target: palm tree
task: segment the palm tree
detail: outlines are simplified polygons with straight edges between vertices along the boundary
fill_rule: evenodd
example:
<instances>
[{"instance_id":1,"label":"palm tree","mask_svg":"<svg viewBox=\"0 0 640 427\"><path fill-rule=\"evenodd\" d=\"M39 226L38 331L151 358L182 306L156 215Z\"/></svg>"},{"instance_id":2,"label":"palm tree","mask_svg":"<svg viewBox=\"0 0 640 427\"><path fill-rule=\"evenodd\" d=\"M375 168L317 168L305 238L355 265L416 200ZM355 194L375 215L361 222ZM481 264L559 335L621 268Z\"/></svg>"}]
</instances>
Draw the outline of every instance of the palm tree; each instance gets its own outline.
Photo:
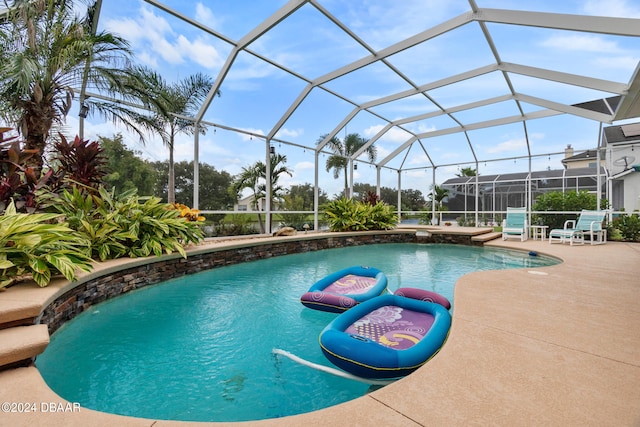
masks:
<instances>
[{"instance_id":1,"label":"palm tree","mask_svg":"<svg viewBox=\"0 0 640 427\"><path fill-rule=\"evenodd\" d=\"M455 176L462 177L472 177L477 175L477 170L473 168L469 167L465 167L460 169L460 172Z\"/></svg>"},{"instance_id":2,"label":"palm tree","mask_svg":"<svg viewBox=\"0 0 640 427\"><path fill-rule=\"evenodd\" d=\"M434 206L437 211L441 210L443 204L443 200L449 195L449 190L437 185L434 185L433 192L428 195L430 201L434 202Z\"/></svg>"},{"instance_id":3,"label":"palm tree","mask_svg":"<svg viewBox=\"0 0 640 427\"><path fill-rule=\"evenodd\" d=\"M247 167L243 167L241 172L235 179L232 185L232 191L235 195L236 201L239 197L239 194L245 189L249 189L252 191L253 201L253 208L255 211L259 211L260 192L259 181L264 174L263 170L260 166L261 161Z\"/></svg>"},{"instance_id":4,"label":"palm tree","mask_svg":"<svg viewBox=\"0 0 640 427\"><path fill-rule=\"evenodd\" d=\"M61 125L69 112L74 98L74 88L81 87L84 78L91 87L109 92L118 87L127 73L127 65L131 53L127 41L107 32L96 32L94 18L96 2L89 3L84 17L77 17L73 0L14 0L0 19L0 95L3 118L10 123L14 121L25 139L25 148L36 150L39 154L33 157L31 165L40 172L44 163L44 155L52 127Z\"/></svg>"},{"instance_id":5,"label":"palm tree","mask_svg":"<svg viewBox=\"0 0 640 427\"><path fill-rule=\"evenodd\" d=\"M331 138L327 144L331 150L335 153L328 158L326 162L326 172L333 170L334 179L338 179L342 171L344 174L345 195L349 194L348 173L349 158L364 146L368 141L355 132L347 135L343 142L335 136ZM374 162L377 155L377 151L375 146L372 145L366 148L365 152L370 162ZM325 139L327 135L322 135L317 142L319 143Z\"/></svg>"},{"instance_id":6,"label":"palm tree","mask_svg":"<svg viewBox=\"0 0 640 427\"><path fill-rule=\"evenodd\" d=\"M168 202L175 203L174 145L176 136L181 133L192 135L196 132L204 134L207 129L202 125L196 125L194 121L188 118L195 116L209 92L213 84L213 79L201 73L197 73L171 84L156 72L145 67L136 67L131 70L132 74L126 87L130 96L141 100L150 113L146 111L138 112L120 104L106 103L95 104L97 109L109 109L112 115L116 111L124 118L130 118L138 125L159 135L169 151ZM221 96L219 90L216 95Z\"/></svg>"},{"instance_id":7,"label":"palm tree","mask_svg":"<svg viewBox=\"0 0 640 427\"><path fill-rule=\"evenodd\" d=\"M236 178L232 186L232 190L237 200L241 191L248 188L252 191L254 210L258 211L258 219L262 233L265 233L265 226L262 221L259 202L266 198L266 167L263 162L259 161L248 167L243 167L241 172ZM292 171L285 165L287 160L285 155L277 154L270 155L271 178L271 205L273 208L273 201L280 199L284 196L285 190L278 182L281 175L286 174L292 177Z\"/></svg>"}]
</instances>

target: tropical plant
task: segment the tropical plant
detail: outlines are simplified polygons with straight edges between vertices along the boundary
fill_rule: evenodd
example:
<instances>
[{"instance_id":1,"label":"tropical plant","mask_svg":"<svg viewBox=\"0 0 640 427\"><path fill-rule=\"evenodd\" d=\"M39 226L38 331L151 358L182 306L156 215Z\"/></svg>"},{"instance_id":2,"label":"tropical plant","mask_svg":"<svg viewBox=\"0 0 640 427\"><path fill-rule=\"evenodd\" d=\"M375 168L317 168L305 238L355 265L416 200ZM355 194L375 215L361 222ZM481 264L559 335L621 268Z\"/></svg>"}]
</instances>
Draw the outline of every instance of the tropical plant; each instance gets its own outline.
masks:
<instances>
[{"instance_id":1,"label":"tropical plant","mask_svg":"<svg viewBox=\"0 0 640 427\"><path fill-rule=\"evenodd\" d=\"M97 191L102 184L103 178L107 173L105 168L106 160L102 153L102 149L97 141L82 140L78 135L72 142L68 142L64 135L59 134L59 140L54 143L56 154L54 158L54 166L59 172L55 175L59 178L63 176L74 185L80 184L84 188L90 191Z\"/></svg>"},{"instance_id":2,"label":"tropical plant","mask_svg":"<svg viewBox=\"0 0 640 427\"><path fill-rule=\"evenodd\" d=\"M249 215L237 214L231 214L224 216L226 217L219 221L218 228L218 234L224 236L230 236L254 234L257 232L253 227L252 220Z\"/></svg>"},{"instance_id":3,"label":"tropical plant","mask_svg":"<svg viewBox=\"0 0 640 427\"><path fill-rule=\"evenodd\" d=\"M2 113L7 123L16 122L25 140L25 149L37 151L29 160L37 175L43 169L44 157L50 132L53 126L62 124L72 105L76 89L84 83L110 94L118 90L123 82L131 80L126 77L130 52L127 42L123 39L107 32L96 32L95 2L89 3L84 16L78 16L75 6L78 2L71 0L14 0L8 5L0 25L0 56L2 64L0 68L0 96L4 106Z\"/></svg>"},{"instance_id":4,"label":"tropical plant","mask_svg":"<svg viewBox=\"0 0 640 427\"><path fill-rule=\"evenodd\" d=\"M591 210L597 209L597 196L585 190L564 192L558 191L549 192L539 195L532 207L532 211L537 212L532 218L532 223L536 224L540 223L548 226L552 229L559 228L563 228L566 220L576 220L576 214L554 213L555 212L578 212L584 209ZM608 201L605 199L601 199L600 209L608 209ZM549 212L548 214L539 212Z\"/></svg>"},{"instance_id":5,"label":"tropical plant","mask_svg":"<svg viewBox=\"0 0 640 427\"><path fill-rule=\"evenodd\" d=\"M406 211L419 211L425 207L426 202L422 193L420 190L410 189L402 189L400 193L401 195L401 210ZM384 187L380 187L380 199L388 204L393 206L397 205L398 195L397 189L382 186ZM375 186L367 183L354 183L353 188L353 197L357 199L361 199L365 197L368 192L376 193L377 190Z\"/></svg>"},{"instance_id":6,"label":"tropical plant","mask_svg":"<svg viewBox=\"0 0 640 427\"><path fill-rule=\"evenodd\" d=\"M348 172L349 161L351 157L369 142L357 133L347 134L342 142L337 136L332 137L326 145L335 153L326 159L326 172L333 171L333 175L334 179L339 179L340 173L344 173L344 194L346 197L349 193ZM371 145L366 148L364 152L367 156L370 162L374 162L377 155L377 151L375 145ZM325 139L327 135L323 135L318 139L317 143L321 143Z\"/></svg>"},{"instance_id":7,"label":"tropical plant","mask_svg":"<svg viewBox=\"0 0 640 427\"><path fill-rule=\"evenodd\" d=\"M62 215L45 213L31 214L17 213L14 204L10 202L5 212L0 218L0 269L2 273L0 280L0 289L10 285L20 280L26 276L31 276L36 283L42 287L47 286L55 274L62 274L68 281L73 281L77 270L92 271L92 260L88 255L89 243L87 239L75 232L64 223L57 222Z\"/></svg>"},{"instance_id":8,"label":"tropical plant","mask_svg":"<svg viewBox=\"0 0 640 427\"><path fill-rule=\"evenodd\" d=\"M433 185L433 190L428 196L429 201L435 204L436 211L440 211L443 207L443 203L444 199L448 197L449 193L449 190L437 185Z\"/></svg>"},{"instance_id":9,"label":"tropical plant","mask_svg":"<svg viewBox=\"0 0 640 427\"><path fill-rule=\"evenodd\" d=\"M398 217L392 206L380 201L379 201L372 205L368 203L368 211L366 215L366 226L368 230L387 230L395 228L398 222Z\"/></svg>"},{"instance_id":10,"label":"tropical plant","mask_svg":"<svg viewBox=\"0 0 640 427\"><path fill-rule=\"evenodd\" d=\"M472 177L478 175L476 169L469 167L465 167L460 169L460 172L456 174L456 176L461 177Z\"/></svg>"},{"instance_id":11,"label":"tropical plant","mask_svg":"<svg viewBox=\"0 0 640 427\"><path fill-rule=\"evenodd\" d=\"M260 201L266 198L266 167L263 162L259 161L248 167L243 167L241 172L234 181L231 187L231 191L237 200L242 190L247 189L251 190L253 199L253 209L258 212L258 220L260 224L261 232L265 234L265 226L262 221L259 207ZM273 208L273 201L283 198L286 190L279 183L280 176L285 173L292 177L292 171L285 165L287 160L285 155L277 154L270 154L271 181L271 204Z\"/></svg>"},{"instance_id":12,"label":"tropical plant","mask_svg":"<svg viewBox=\"0 0 640 427\"><path fill-rule=\"evenodd\" d=\"M3 133L0 131L0 212L4 211L7 206L12 202L19 212L24 210L30 212L35 211L37 203L35 193L47 184L52 175L51 171L39 177L34 168L28 165L30 159L37 154L37 150L24 150L18 138L14 136L5 138ZM1 130L7 130L6 127Z\"/></svg>"},{"instance_id":13,"label":"tropical plant","mask_svg":"<svg viewBox=\"0 0 640 427\"><path fill-rule=\"evenodd\" d=\"M367 191L363 197L362 201L371 205L373 205L377 204L380 199L375 191Z\"/></svg>"},{"instance_id":14,"label":"tropical plant","mask_svg":"<svg viewBox=\"0 0 640 427\"><path fill-rule=\"evenodd\" d=\"M146 129L159 135L169 150L168 197L168 203L175 203L175 187L174 150L176 136L181 133L192 135L196 133L205 134L206 127L189 118L194 117L201 107L213 85L213 79L205 74L197 73L172 84L166 81L161 75L146 67L134 67L130 69L134 77L130 80L131 96L140 97L142 101L149 110L150 114L144 111L139 113L123 108L123 113L128 114L139 125ZM216 95L221 96L219 90Z\"/></svg>"},{"instance_id":15,"label":"tropical plant","mask_svg":"<svg viewBox=\"0 0 640 427\"><path fill-rule=\"evenodd\" d=\"M118 258L125 256L134 257L143 257L151 255L160 256L163 252L168 253L177 252L186 257L184 245L202 240L204 236L196 222L192 222L180 217L180 211L154 197L139 197L133 189L116 196L114 189L110 192L101 187L98 194L88 194L75 187L70 191L66 190L59 195L51 194L46 200L48 206L64 214L71 228L75 230L90 241L92 255L102 260Z\"/></svg>"},{"instance_id":16,"label":"tropical plant","mask_svg":"<svg viewBox=\"0 0 640 427\"><path fill-rule=\"evenodd\" d=\"M185 205L178 203L173 203L171 206L180 212L179 218L184 218L188 221L199 222L203 222L207 219L205 217L200 215L200 210L191 208Z\"/></svg>"},{"instance_id":17,"label":"tropical plant","mask_svg":"<svg viewBox=\"0 0 640 427\"><path fill-rule=\"evenodd\" d=\"M619 240L633 241L635 242L640 241L640 215L636 212L631 214L622 214L615 218L613 220L609 230L612 240L614 240L615 236L620 236Z\"/></svg>"},{"instance_id":18,"label":"tropical plant","mask_svg":"<svg viewBox=\"0 0 640 427\"><path fill-rule=\"evenodd\" d=\"M304 230L304 225L308 223L310 218L309 214L301 213L293 213L279 212L278 218L282 227L292 227L298 230ZM284 195L284 211L304 211L304 200L302 196L298 194L291 195L291 194Z\"/></svg>"},{"instance_id":19,"label":"tropical plant","mask_svg":"<svg viewBox=\"0 0 640 427\"><path fill-rule=\"evenodd\" d=\"M351 231L384 230L394 228L397 224L397 216L390 206L383 202L378 202L374 205L364 202L354 200L350 198L343 197L329 202L323 205L323 215L331 231Z\"/></svg>"}]
</instances>

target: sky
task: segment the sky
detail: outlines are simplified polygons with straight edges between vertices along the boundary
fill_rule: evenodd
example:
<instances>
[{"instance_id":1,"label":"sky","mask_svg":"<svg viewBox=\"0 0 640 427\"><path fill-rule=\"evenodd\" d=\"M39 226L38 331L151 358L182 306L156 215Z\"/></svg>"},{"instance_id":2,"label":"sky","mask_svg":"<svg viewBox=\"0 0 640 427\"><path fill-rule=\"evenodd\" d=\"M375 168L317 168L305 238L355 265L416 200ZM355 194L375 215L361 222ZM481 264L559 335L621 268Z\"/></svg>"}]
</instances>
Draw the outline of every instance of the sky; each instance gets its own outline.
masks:
<instances>
[{"instance_id":1,"label":"sky","mask_svg":"<svg viewBox=\"0 0 640 427\"><path fill-rule=\"evenodd\" d=\"M353 111L355 106L496 63L480 25L474 21L387 57L387 64L376 62L314 88L289 117L286 113L312 79L321 79L328 73L471 11L469 0L318 0L319 4L361 40L361 44L307 3L247 46L250 53L240 51L221 84L222 96L214 98L203 120L221 125L200 138L199 160L233 175L266 156L266 141L256 135L268 135L280 120L287 118L274 136L286 142L271 142L276 151L287 156L287 165L294 175L280 178L285 186L314 182L314 148L320 136L330 132ZM508 100L477 108L412 121L389 131L376 141L377 160L390 159L381 173L381 186L417 189L427 194L435 181L432 165L436 163L435 184L455 176L464 167L477 167L482 175L528 171L526 136L531 146L533 170L560 169L564 148L570 143L577 151L597 147L600 122L564 115L528 121L525 129L522 122L422 139L392 158L388 157L414 134L433 134L452 127L520 114L516 102ZM199 71L218 78L234 46L287 2L282 0L205 0L197 1L167 0L161 3L224 37L220 39L141 0L104 0L99 27L129 40L137 62L159 71L168 82L177 81ZM628 84L640 60L640 38L489 23L485 26L496 47L501 61ZM349 132L373 139L388 122L510 94L503 72L496 71L430 90L392 102L382 103L357 114L336 134L341 139ZM619 17L640 19L640 0L576 0L524 2L520 0L474 0L477 7ZM510 82L518 93L568 104L609 97L610 93L509 73ZM126 144L149 160L168 160L168 150L157 137L149 136L145 144L112 123L90 116L85 123L85 139L122 133ZM343 176L336 180L325 170L326 154L320 154L320 187L332 197L343 189ZM175 161L194 160L194 137L182 134L175 145ZM354 174L355 182L376 183L376 168L362 163ZM77 110L66 119L71 131L78 126ZM539 105L521 103L525 114L541 110ZM295 76L262 60L262 56L291 71ZM256 136L229 131L227 127L249 132Z\"/></svg>"}]
</instances>

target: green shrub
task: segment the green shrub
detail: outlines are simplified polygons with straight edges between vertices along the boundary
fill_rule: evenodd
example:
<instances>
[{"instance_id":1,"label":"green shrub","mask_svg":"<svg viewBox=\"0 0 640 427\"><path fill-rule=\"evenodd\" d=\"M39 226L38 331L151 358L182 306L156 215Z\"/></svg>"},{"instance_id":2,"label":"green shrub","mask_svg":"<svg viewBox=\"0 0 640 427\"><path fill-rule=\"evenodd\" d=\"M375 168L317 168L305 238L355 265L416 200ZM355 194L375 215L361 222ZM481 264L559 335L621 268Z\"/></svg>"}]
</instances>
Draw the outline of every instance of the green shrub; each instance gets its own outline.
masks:
<instances>
[{"instance_id":1,"label":"green shrub","mask_svg":"<svg viewBox=\"0 0 640 427\"><path fill-rule=\"evenodd\" d=\"M597 210L597 196L584 190L578 192L574 191L566 192L550 192L540 195L536 200L532 207L532 211L545 212L580 211L584 209L589 210ZM550 214L539 213L532 216L532 223L547 225L550 229L563 228L566 220L576 220L577 214ZM608 201L602 198L600 209L608 209Z\"/></svg>"},{"instance_id":2,"label":"green shrub","mask_svg":"<svg viewBox=\"0 0 640 427\"><path fill-rule=\"evenodd\" d=\"M5 212L0 218L0 269L2 273L0 280L0 289L10 285L21 279L25 275L30 275L39 286L44 287L48 285L53 275L61 274L70 281L74 281L76 270L90 271L92 267L92 260L89 256L89 243L87 239L77 234L64 223L57 222L61 215L46 213L32 214L16 213L15 205L11 202L7 207Z\"/></svg>"},{"instance_id":3,"label":"green shrub","mask_svg":"<svg viewBox=\"0 0 640 427\"><path fill-rule=\"evenodd\" d=\"M422 210L419 216L419 224L423 224L430 225L432 224L432 211L430 210Z\"/></svg>"},{"instance_id":4,"label":"green shrub","mask_svg":"<svg viewBox=\"0 0 640 427\"><path fill-rule=\"evenodd\" d=\"M255 221L252 215L242 214L228 214L219 222L217 234L223 236L249 235L258 233L254 226Z\"/></svg>"},{"instance_id":5,"label":"green shrub","mask_svg":"<svg viewBox=\"0 0 640 427\"><path fill-rule=\"evenodd\" d=\"M623 214L613 219L609 232L612 240L618 240L616 237L620 236L619 240L636 241L640 241L640 217L637 212L630 215Z\"/></svg>"},{"instance_id":6,"label":"green shrub","mask_svg":"<svg viewBox=\"0 0 640 427\"><path fill-rule=\"evenodd\" d=\"M384 230L394 228L397 224L398 219L396 214L390 206L383 202L377 202L374 206L366 202L361 202L342 197L343 198L328 202L323 207L323 215L331 231L351 231Z\"/></svg>"},{"instance_id":7,"label":"green shrub","mask_svg":"<svg viewBox=\"0 0 640 427\"><path fill-rule=\"evenodd\" d=\"M192 242L196 243L204 238L203 233L197 223L180 217L180 211L154 197L139 197L134 189L118 195L114 195L115 189L110 192L100 187L98 194L86 194L76 187L70 191L66 190L59 195L51 194L44 197L47 206L63 214L71 227L91 242L91 254L101 260L125 257L144 257L154 254L159 256L163 253L179 252L182 256L187 257L183 246Z\"/></svg>"}]
</instances>

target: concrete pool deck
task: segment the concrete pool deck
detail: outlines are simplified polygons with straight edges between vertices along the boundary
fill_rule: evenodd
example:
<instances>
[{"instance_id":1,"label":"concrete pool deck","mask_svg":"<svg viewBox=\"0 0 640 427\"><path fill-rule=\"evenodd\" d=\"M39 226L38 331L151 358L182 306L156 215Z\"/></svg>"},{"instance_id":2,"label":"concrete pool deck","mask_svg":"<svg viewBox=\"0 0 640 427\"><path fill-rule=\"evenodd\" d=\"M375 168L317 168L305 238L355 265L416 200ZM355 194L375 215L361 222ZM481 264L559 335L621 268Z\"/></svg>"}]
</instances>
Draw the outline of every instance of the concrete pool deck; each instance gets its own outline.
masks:
<instances>
[{"instance_id":1,"label":"concrete pool deck","mask_svg":"<svg viewBox=\"0 0 640 427\"><path fill-rule=\"evenodd\" d=\"M315 412L283 418L232 424L264 426L295 426L358 425L362 426L479 425L543 425L547 426L592 425L640 426L640 244L612 242L597 246L573 246L530 240L523 242L494 240L485 245L540 252L561 258L564 262L550 267L472 273L461 278L456 285L452 330L444 347L428 364L406 378L355 400ZM225 423L192 423L130 418L70 406L46 386L37 369L32 366L0 371L0 403L35 404L35 411L28 413L0 412L0 426L152 426L156 427L221 425Z\"/></svg>"}]
</instances>

